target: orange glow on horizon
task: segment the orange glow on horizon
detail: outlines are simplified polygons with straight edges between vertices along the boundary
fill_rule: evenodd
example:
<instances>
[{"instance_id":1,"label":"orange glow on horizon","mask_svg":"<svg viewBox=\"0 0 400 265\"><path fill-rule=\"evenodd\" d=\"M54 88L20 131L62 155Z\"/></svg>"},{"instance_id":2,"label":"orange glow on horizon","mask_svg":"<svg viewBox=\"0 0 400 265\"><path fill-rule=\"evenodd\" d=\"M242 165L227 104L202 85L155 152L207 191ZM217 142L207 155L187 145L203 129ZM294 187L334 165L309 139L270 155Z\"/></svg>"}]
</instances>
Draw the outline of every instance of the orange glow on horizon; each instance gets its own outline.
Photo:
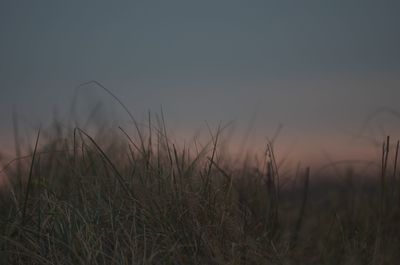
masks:
<instances>
[{"instance_id":1,"label":"orange glow on horizon","mask_svg":"<svg viewBox=\"0 0 400 265\"><path fill-rule=\"evenodd\" d=\"M341 161L349 165L363 162L375 162L379 163L381 152L380 146L375 146L362 140L336 135L310 135L295 138L287 136L278 137L277 141L274 144L275 155L278 162L284 161L283 167L295 168L300 162L302 166L310 166L315 169L320 168L330 163ZM224 154L231 158L244 158L247 154L250 162L257 156L259 160L263 157L267 143L266 138L261 136L255 137L249 137L245 143L240 136L234 136L229 139L224 139L224 135L222 135L218 146L219 150L219 154ZM178 148L182 148L184 143L186 148L195 149L194 138L199 148L206 146L211 140L210 134L204 131L196 138L193 133L180 131L169 134L169 138ZM0 147L1 161L3 164L15 158L16 154L13 137L7 140L1 137ZM26 148L22 148L22 155L26 155ZM391 144L395 144L394 138Z\"/></svg>"}]
</instances>

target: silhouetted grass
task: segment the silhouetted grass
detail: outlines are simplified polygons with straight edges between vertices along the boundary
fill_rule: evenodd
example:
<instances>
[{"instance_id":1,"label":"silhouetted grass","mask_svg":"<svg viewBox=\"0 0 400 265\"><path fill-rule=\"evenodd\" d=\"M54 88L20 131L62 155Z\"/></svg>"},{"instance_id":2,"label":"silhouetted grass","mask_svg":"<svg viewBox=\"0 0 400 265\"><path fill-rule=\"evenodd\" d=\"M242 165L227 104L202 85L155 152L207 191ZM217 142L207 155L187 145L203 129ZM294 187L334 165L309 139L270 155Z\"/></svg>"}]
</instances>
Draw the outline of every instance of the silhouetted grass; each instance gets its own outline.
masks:
<instances>
[{"instance_id":1,"label":"silhouetted grass","mask_svg":"<svg viewBox=\"0 0 400 265\"><path fill-rule=\"evenodd\" d=\"M175 142L168 136L163 114L153 122L150 114L145 125L139 124L121 101L109 90L96 81L91 81L104 90L120 104L129 115L136 131L131 134L120 126L117 134L100 129L91 133L85 128L66 128L56 120L52 128L38 132L34 147L27 147L31 155L21 156L23 147L19 141L17 117L13 115L17 159L3 165L1 175L7 176L7 181L0 189L0 264L254 264L397 264L400 259L400 206L400 182L397 170L399 141L392 152L389 136L382 146L382 157L374 178L367 178L350 170L341 179L323 178L323 169L313 176L313 169L299 167L294 177L280 175L272 141L267 143L262 159L252 160L248 158L243 163L224 157L220 145L222 129L210 130L210 142L203 146L196 142L193 147L185 146L178 138Z\"/></svg>"},{"instance_id":2,"label":"silhouetted grass","mask_svg":"<svg viewBox=\"0 0 400 265\"><path fill-rule=\"evenodd\" d=\"M32 154L3 167L10 183L1 189L0 264L396 264L399 260L400 233L399 220L400 185L397 170L398 143L394 152L393 171L389 169L390 139L386 139L382 152L381 171L374 180L362 181L361 177L350 171L343 183L313 182L313 169L299 170L300 184L283 186L274 155L272 143L267 143L262 165L257 166L230 164L220 154L218 143L221 131L213 132L209 144L200 149L178 148L168 137L163 118L155 127L149 118L147 131L141 131L136 140L121 128L120 136L107 137L92 135L79 128L63 133L59 127L38 135Z\"/></svg>"}]
</instances>

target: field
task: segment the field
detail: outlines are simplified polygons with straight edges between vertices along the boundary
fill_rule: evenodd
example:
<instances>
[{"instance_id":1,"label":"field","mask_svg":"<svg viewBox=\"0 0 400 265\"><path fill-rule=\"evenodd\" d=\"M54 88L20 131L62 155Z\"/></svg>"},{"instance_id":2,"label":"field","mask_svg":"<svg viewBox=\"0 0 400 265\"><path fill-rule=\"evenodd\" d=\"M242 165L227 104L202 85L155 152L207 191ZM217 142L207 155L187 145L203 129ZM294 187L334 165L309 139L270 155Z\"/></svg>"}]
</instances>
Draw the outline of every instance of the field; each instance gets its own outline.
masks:
<instances>
[{"instance_id":1,"label":"field","mask_svg":"<svg viewBox=\"0 0 400 265\"><path fill-rule=\"evenodd\" d=\"M100 131L91 133L79 128L65 129L59 122L49 129L38 132L36 142L30 148L30 155L19 158L7 164L3 160L2 171L8 181L0 189L0 264L244 264L396 264L400 258L400 185L397 167L398 145L391 143L390 138L383 139L381 160L375 162L377 170L371 170L368 178L349 168L346 175L328 178L313 175L313 168L301 167L291 175L282 174L274 153L274 143L267 141L264 154L238 162L223 156L220 147L221 130L210 130L210 141L206 144L192 148L182 146L178 139L169 139L162 117L154 123L149 119L147 126L137 126L136 133L128 133L121 129L111 136Z\"/></svg>"}]
</instances>

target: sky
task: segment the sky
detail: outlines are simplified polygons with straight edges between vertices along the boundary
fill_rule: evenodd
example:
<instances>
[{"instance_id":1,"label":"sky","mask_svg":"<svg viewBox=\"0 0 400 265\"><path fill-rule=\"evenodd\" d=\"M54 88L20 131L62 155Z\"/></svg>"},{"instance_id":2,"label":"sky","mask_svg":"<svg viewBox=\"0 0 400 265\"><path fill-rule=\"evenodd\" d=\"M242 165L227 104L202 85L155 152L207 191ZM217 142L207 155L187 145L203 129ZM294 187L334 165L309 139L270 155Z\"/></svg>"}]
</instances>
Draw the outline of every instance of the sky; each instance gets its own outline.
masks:
<instances>
[{"instance_id":1,"label":"sky","mask_svg":"<svg viewBox=\"0 0 400 265\"><path fill-rule=\"evenodd\" d=\"M396 113L400 111L400 2L385 0L289 1L285 0L241 1L234 0L108 1L44 1L1 0L0 8L0 150L11 147L12 116L15 112L28 131L51 119L55 112L68 116L72 100L76 96L81 116L85 116L97 102L103 102L104 116L120 119L121 123L127 120L126 114L104 91L92 85L76 88L80 84L92 80L100 82L120 98L136 117L144 117L149 110L156 113L162 108L171 129L177 134L188 134L208 123L215 127L219 122L227 123L232 122L239 133L251 129L250 138L257 146L281 126L281 144L301 151L313 149L315 156L330 150L338 149L340 153L359 154L366 143L356 139L361 132L375 138L400 132ZM365 122L369 116L373 118L366 127Z\"/></svg>"}]
</instances>

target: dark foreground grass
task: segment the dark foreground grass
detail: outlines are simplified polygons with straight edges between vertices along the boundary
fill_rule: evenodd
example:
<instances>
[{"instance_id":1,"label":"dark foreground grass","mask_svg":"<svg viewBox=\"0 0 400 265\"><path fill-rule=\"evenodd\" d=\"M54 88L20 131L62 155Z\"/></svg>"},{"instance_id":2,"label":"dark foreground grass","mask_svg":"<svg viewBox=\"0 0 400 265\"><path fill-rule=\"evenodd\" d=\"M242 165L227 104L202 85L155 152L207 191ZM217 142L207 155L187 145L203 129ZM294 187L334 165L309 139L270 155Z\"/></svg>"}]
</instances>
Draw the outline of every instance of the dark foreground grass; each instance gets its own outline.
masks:
<instances>
[{"instance_id":1,"label":"dark foreground grass","mask_svg":"<svg viewBox=\"0 0 400 265\"><path fill-rule=\"evenodd\" d=\"M80 129L73 130L69 136L59 129L38 137L39 144L32 148L32 155L19 159L3 168L10 182L2 188L0 199L0 264L244 264L398 264L400 260L400 231L399 182L396 176L396 164L389 166L398 152L389 157L389 138L383 148L380 172L368 185L350 170L344 181L329 184L315 183L312 169L307 168L298 170L295 186L286 182L279 174L271 144L267 145L265 157L259 165L229 163L221 157L218 148L219 131L213 135L209 145L199 149L178 148L167 139L165 125L154 127L150 125L146 133L136 132L136 141L121 129L122 138L93 136Z\"/></svg>"}]
</instances>

